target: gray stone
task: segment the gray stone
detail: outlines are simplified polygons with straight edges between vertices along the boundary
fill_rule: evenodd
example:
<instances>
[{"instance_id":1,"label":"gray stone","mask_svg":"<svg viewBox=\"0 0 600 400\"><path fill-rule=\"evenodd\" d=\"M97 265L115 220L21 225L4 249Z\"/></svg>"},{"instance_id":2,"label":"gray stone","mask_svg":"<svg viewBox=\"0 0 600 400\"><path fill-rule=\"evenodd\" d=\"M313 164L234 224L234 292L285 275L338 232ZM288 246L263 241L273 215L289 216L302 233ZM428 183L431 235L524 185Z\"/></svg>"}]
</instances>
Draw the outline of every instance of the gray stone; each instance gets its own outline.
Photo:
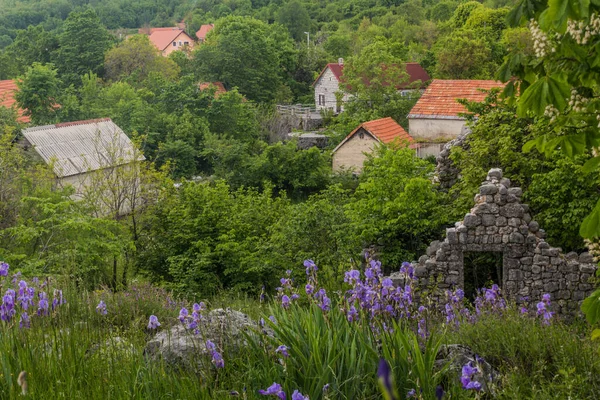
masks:
<instances>
[{"instance_id":1,"label":"gray stone","mask_svg":"<svg viewBox=\"0 0 600 400\"><path fill-rule=\"evenodd\" d=\"M508 225L514 227L519 227L521 224L521 219L519 218L509 218L508 221Z\"/></svg>"},{"instance_id":2,"label":"gray stone","mask_svg":"<svg viewBox=\"0 0 600 400\"><path fill-rule=\"evenodd\" d=\"M491 214L484 214L483 216L482 214L481 221L482 225L486 226L490 226L495 225L495 216Z\"/></svg>"},{"instance_id":3,"label":"gray stone","mask_svg":"<svg viewBox=\"0 0 600 400\"><path fill-rule=\"evenodd\" d=\"M490 169L487 175L487 179L489 180L494 179L501 180L503 176L502 171L500 168L494 168Z\"/></svg>"},{"instance_id":4,"label":"gray stone","mask_svg":"<svg viewBox=\"0 0 600 400\"><path fill-rule=\"evenodd\" d=\"M473 227L479 225L481 220L479 216L469 213L467 214L466 214L464 218L463 223L466 227Z\"/></svg>"},{"instance_id":5,"label":"gray stone","mask_svg":"<svg viewBox=\"0 0 600 400\"><path fill-rule=\"evenodd\" d=\"M594 261L593 257L590 253L586 252L583 252L579 257L579 262L582 263L594 263Z\"/></svg>"},{"instance_id":6,"label":"gray stone","mask_svg":"<svg viewBox=\"0 0 600 400\"><path fill-rule=\"evenodd\" d=\"M521 197L523 192L521 191L523 190L519 187L512 187L508 189L508 193L517 197Z\"/></svg>"},{"instance_id":7,"label":"gray stone","mask_svg":"<svg viewBox=\"0 0 600 400\"><path fill-rule=\"evenodd\" d=\"M457 233L455 228L448 228L446 231L446 237L448 241L448 243L453 244L457 244L458 242L458 238Z\"/></svg>"},{"instance_id":8,"label":"gray stone","mask_svg":"<svg viewBox=\"0 0 600 400\"><path fill-rule=\"evenodd\" d=\"M488 184L481 186L479 190L480 190L480 194L485 195L493 195L497 193L498 191L498 187L495 185L491 184Z\"/></svg>"},{"instance_id":9,"label":"gray stone","mask_svg":"<svg viewBox=\"0 0 600 400\"><path fill-rule=\"evenodd\" d=\"M217 344L225 344L234 348L247 346L245 334L253 334L259 327L258 323L254 321L248 316L238 311L227 309L216 309L211 311L206 315L198 335L181 324L177 324L170 328L159 332L146 344L145 353L152 358L161 357L167 364L185 367L199 367L199 357L209 355L205 344L207 339ZM273 336L272 330L265 330L266 334Z\"/></svg>"},{"instance_id":10,"label":"gray stone","mask_svg":"<svg viewBox=\"0 0 600 400\"><path fill-rule=\"evenodd\" d=\"M506 178L502 178L500 181L501 184L508 188L511 186L511 182L510 179Z\"/></svg>"},{"instance_id":11,"label":"gray stone","mask_svg":"<svg viewBox=\"0 0 600 400\"><path fill-rule=\"evenodd\" d=\"M531 232L537 232L539 229L539 224L535 221L531 221L530 223L529 221L528 227Z\"/></svg>"},{"instance_id":12,"label":"gray stone","mask_svg":"<svg viewBox=\"0 0 600 400\"><path fill-rule=\"evenodd\" d=\"M523 235L517 232L513 232L510 236L509 240L511 243L515 243L519 244L524 243L524 239Z\"/></svg>"},{"instance_id":13,"label":"gray stone","mask_svg":"<svg viewBox=\"0 0 600 400\"><path fill-rule=\"evenodd\" d=\"M508 194L508 190L504 185L500 185L498 188L498 193L501 195L506 195Z\"/></svg>"},{"instance_id":14,"label":"gray stone","mask_svg":"<svg viewBox=\"0 0 600 400\"><path fill-rule=\"evenodd\" d=\"M498 216L497 218L496 216L496 225L500 227L506 226L507 224L507 218L502 216Z\"/></svg>"},{"instance_id":15,"label":"gray stone","mask_svg":"<svg viewBox=\"0 0 600 400\"><path fill-rule=\"evenodd\" d=\"M477 367L479 372L473 376L472 380L479 382L482 387L482 392L490 392L493 384L500 380L500 373L490 364L482 358L476 355L469 347L458 344L449 344L441 346L436 357L435 366L436 371L444 368L448 368L449 372L454 375L458 385L461 375L463 366L470 363L472 366Z\"/></svg>"}]
</instances>

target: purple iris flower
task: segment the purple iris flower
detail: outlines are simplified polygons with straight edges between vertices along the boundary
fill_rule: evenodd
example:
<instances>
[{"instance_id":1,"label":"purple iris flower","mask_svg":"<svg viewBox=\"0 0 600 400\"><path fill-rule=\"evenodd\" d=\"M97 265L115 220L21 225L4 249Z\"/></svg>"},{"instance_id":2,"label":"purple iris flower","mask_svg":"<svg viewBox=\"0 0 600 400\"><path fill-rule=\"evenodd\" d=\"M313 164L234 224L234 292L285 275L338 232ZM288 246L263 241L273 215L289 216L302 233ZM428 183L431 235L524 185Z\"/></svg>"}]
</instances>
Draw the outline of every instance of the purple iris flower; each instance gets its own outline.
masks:
<instances>
[{"instance_id":1,"label":"purple iris flower","mask_svg":"<svg viewBox=\"0 0 600 400\"><path fill-rule=\"evenodd\" d=\"M281 303L283 308L286 309L288 309L290 305L291 300L290 299L287 295L283 295L281 299Z\"/></svg>"},{"instance_id":2,"label":"purple iris flower","mask_svg":"<svg viewBox=\"0 0 600 400\"><path fill-rule=\"evenodd\" d=\"M47 298L43 297L45 298L41 298L38 303L38 312L37 310L38 315L48 315L49 305Z\"/></svg>"},{"instance_id":3,"label":"purple iris flower","mask_svg":"<svg viewBox=\"0 0 600 400\"><path fill-rule=\"evenodd\" d=\"M216 351L216 346L211 340L207 340L205 344L206 348L209 352Z\"/></svg>"},{"instance_id":4,"label":"purple iris flower","mask_svg":"<svg viewBox=\"0 0 600 400\"><path fill-rule=\"evenodd\" d=\"M302 395L298 390L295 390L292 395L291 399L294 400L309 400L309 397L307 396Z\"/></svg>"},{"instance_id":5,"label":"purple iris flower","mask_svg":"<svg viewBox=\"0 0 600 400\"><path fill-rule=\"evenodd\" d=\"M4 262L0 262L0 276L8 276L9 266L10 265Z\"/></svg>"},{"instance_id":6,"label":"purple iris flower","mask_svg":"<svg viewBox=\"0 0 600 400\"><path fill-rule=\"evenodd\" d=\"M314 261L309 259L304 261L304 266L306 269L306 274L308 275L315 271L315 274L318 270L318 268L314 262Z\"/></svg>"},{"instance_id":7,"label":"purple iris flower","mask_svg":"<svg viewBox=\"0 0 600 400\"><path fill-rule=\"evenodd\" d=\"M416 396L416 392L415 389L410 389L407 393L406 397L409 398L415 397Z\"/></svg>"},{"instance_id":8,"label":"purple iris flower","mask_svg":"<svg viewBox=\"0 0 600 400\"><path fill-rule=\"evenodd\" d=\"M473 366L471 361L463 366L462 370L461 381L464 389L469 390L473 390L477 391L481 390L482 386L479 382L473 379L475 374L479 372L478 368Z\"/></svg>"},{"instance_id":9,"label":"purple iris flower","mask_svg":"<svg viewBox=\"0 0 600 400\"><path fill-rule=\"evenodd\" d=\"M305 286L305 290L307 294L308 295L312 295L314 291L314 286L310 284L306 284Z\"/></svg>"},{"instance_id":10,"label":"purple iris flower","mask_svg":"<svg viewBox=\"0 0 600 400\"><path fill-rule=\"evenodd\" d=\"M25 312L24 311L21 315L19 323L19 327L22 328L30 328L30 319L27 313Z\"/></svg>"},{"instance_id":11,"label":"purple iris flower","mask_svg":"<svg viewBox=\"0 0 600 400\"><path fill-rule=\"evenodd\" d=\"M280 345L275 351L276 353L280 353L285 357L289 357L288 348L288 347L284 345Z\"/></svg>"},{"instance_id":12,"label":"purple iris flower","mask_svg":"<svg viewBox=\"0 0 600 400\"><path fill-rule=\"evenodd\" d=\"M272 322L272 323L277 324L277 322L275 316L272 315L267 318Z\"/></svg>"},{"instance_id":13,"label":"purple iris flower","mask_svg":"<svg viewBox=\"0 0 600 400\"><path fill-rule=\"evenodd\" d=\"M358 320L358 312L355 306L353 304L349 309L347 313L347 318L349 322L353 322L357 320Z\"/></svg>"},{"instance_id":14,"label":"purple iris flower","mask_svg":"<svg viewBox=\"0 0 600 400\"><path fill-rule=\"evenodd\" d=\"M213 364L214 364L216 368L224 368L224 360L222 356L219 352L215 351L213 351L212 354L212 358L211 360Z\"/></svg>"},{"instance_id":15,"label":"purple iris flower","mask_svg":"<svg viewBox=\"0 0 600 400\"><path fill-rule=\"evenodd\" d=\"M147 328L150 329L156 329L161 325L158 319L155 315L151 315L149 318L149 322Z\"/></svg>"},{"instance_id":16,"label":"purple iris flower","mask_svg":"<svg viewBox=\"0 0 600 400\"><path fill-rule=\"evenodd\" d=\"M350 270L345 273L345 274L344 282L351 284L351 285L356 283L356 282L360 281L360 271L356 270Z\"/></svg>"},{"instance_id":17,"label":"purple iris flower","mask_svg":"<svg viewBox=\"0 0 600 400\"><path fill-rule=\"evenodd\" d=\"M189 313L187 309L185 308L181 308L178 319L183 323L187 318L189 315Z\"/></svg>"},{"instance_id":18,"label":"purple iris flower","mask_svg":"<svg viewBox=\"0 0 600 400\"><path fill-rule=\"evenodd\" d=\"M102 315L107 315L107 307L104 301L102 300L101 299L96 308L96 311Z\"/></svg>"},{"instance_id":19,"label":"purple iris flower","mask_svg":"<svg viewBox=\"0 0 600 400\"><path fill-rule=\"evenodd\" d=\"M281 400L285 400L286 399L286 395L284 391L283 390L281 385L277 383L273 383L272 385L265 390L258 390L259 394L269 396L269 395L276 396Z\"/></svg>"}]
</instances>

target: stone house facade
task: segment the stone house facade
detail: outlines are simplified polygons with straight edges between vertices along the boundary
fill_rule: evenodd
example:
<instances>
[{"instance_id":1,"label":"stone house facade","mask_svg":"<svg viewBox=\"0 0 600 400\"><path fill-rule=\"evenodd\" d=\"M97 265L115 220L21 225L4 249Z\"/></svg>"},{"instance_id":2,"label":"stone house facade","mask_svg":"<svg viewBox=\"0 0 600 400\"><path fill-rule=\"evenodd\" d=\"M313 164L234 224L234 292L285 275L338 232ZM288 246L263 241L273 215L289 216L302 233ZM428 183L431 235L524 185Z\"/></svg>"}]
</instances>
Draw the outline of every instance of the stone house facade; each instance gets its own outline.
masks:
<instances>
[{"instance_id":1,"label":"stone house facade","mask_svg":"<svg viewBox=\"0 0 600 400\"><path fill-rule=\"evenodd\" d=\"M465 118L460 115L467 112L466 108L456 100L463 99L474 102L480 102L485 99L489 90L496 88L503 88L504 84L500 82L489 80L446 80L434 79L411 110L408 116L410 134L419 144L421 157L425 157L430 155L437 156L443 148L444 144L459 136L466 122Z\"/></svg>"},{"instance_id":2,"label":"stone house facade","mask_svg":"<svg viewBox=\"0 0 600 400\"><path fill-rule=\"evenodd\" d=\"M344 90L343 81L343 72L344 64L343 59L339 58L338 63L331 63L327 64L313 84L314 90L315 106L317 110L330 110L337 114L344 111L344 104L353 96ZM406 71L408 75L408 82L400 83L397 87L398 90L404 90L409 91L416 89L411 86L417 82L421 82L420 87L423 88L430 78L426 71L417 63L406 63ZM336 97L337 92L341 98L340 102Z\"/></svg>"},{"instance_id":3,"label":"stone house facade","mask_svg":"<svg viewBox=\"0 0 600 400\"><path fill-rule=\"evenodd\" d=\"M389 117L366 122L360 125L345 138L333 151L332 155L334 171L351 170L357 173L361 172L363 165L369 154L372 154L377 145L386 145L396 141L401 144L403 142L407 144L412 143L412 139L400 125L396 123L393 119Z\"/></svg>"},{"instance_id":4,"label":"stone house facade","mask_svg":"<svg viewBox=\"0 0 600 400\"><path fill-rule=\"evenodd\" d=\"M573 315L578 312L581 301L593 292L595 286L590 280L595 274L597 265L589 253L578 254L574 253L563 254L561 249L550 246L545 240L545 233L532 218L527 205L521 203L522 190L518 187L511 187L509 179L503 178L501 169L492 169L480 187L479 192L475 197L475 205L462 221L457 222L454 227L447 229L445 240L433 242L415 266L415 274L421 287L434 285L441 291L458 287L464 288L465 280L463 256L468 252L496 252L502 254L502 282L497 282L501 287L504 297L534 309L544 293L549 293L553 302L553 311L563 315ZM402 282L404 278L400 272L390 276L397 283Z\"/></svg>"}]
</instances>

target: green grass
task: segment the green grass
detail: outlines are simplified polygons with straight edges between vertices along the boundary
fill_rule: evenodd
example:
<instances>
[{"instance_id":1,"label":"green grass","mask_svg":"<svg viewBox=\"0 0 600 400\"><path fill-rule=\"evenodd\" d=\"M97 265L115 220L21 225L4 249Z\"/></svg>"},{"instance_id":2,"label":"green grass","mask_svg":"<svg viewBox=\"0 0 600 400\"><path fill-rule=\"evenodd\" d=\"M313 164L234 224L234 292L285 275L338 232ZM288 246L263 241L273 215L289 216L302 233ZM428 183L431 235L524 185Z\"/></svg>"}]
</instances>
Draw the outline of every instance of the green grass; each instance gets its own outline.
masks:
<instances>
[{"instance_id":1,"label":"green grass","mask_svg":"<svg viewBox=\"0 0 600 400\"><path fill-rule=\"evenodd\" d=\"M393 331L376 336L368 324L349 323L342 312L335 308L325 314L315 305L293 305L287 312L276 304L262 304L241 294L224 293L208 301L211 308L231 306L256 318L274 315L278 324L267 323L276 335L272 338L258 334L247 335L248 347L222 349L226 367L217 371L206 359L200 371L174 369L160 360L149 360L144 353L144 346L154 333L146 330L149 314L157 315L164 329L175 323L182 302L171 298L164 290L144 284L116 294L107 291L85 292L72 288L64 291L68 302L49 317L32 319L32 329L19 329L18 324L0 324L0 398L20 398L21 389L16 378L22 370L28 373L28 399L228 399L230 391L246 392L247 399L262 399L256 392L276 382L282 384L289 397L296 388L312 399L381 399L375 371L381 354L390 362L401 399L412 388L416 388L423 399L433 399L435 387L441 383L451 399L475 398L475 393L462 390L456 377L445 371L437 371L433 366L438 347L443 343L461 343L470 347L500 371L502 379L496 390L496 397L509 399L548 398L593 399L600 390L600 370L597 344L589 340L589 327L579 323L568 325L556 323L548 327L533 319L520 316L516 311L505 312L502 316L490 315L454 330L437 325L432 338L425 342L419 339L406 327L392 323ZM107 303L109 315L98 315L95 308L101 298ZM275 350L281 343L289 347L290 358L276 354ZM106 341L117 336L124 340L121 344L102 346ZM323 396L322 387L330 384L330 390Z\"/></svg>"}]
</instances>

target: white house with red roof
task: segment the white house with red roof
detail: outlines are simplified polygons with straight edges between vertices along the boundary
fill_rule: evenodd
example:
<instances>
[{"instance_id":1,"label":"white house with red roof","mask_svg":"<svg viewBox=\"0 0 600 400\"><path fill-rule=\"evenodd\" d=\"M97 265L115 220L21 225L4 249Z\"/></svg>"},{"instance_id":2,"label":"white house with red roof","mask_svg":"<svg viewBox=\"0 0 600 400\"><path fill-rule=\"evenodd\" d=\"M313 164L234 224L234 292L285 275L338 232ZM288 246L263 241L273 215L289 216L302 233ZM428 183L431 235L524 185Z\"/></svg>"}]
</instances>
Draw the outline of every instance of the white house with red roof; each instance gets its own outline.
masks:
<instances>
[{"instance_id":1,"label":"white house with red roof","mask_svg":"<svg viewBox=\"0 0 600 400\"><path fill-rule=\"evenodd\" d=\"M338 113L344 110L343 104L353 96L340 88L343 78L343 72L344 64L343 59L339 58L338 63L331 63L327 64L313 84L314 89L315 103L317 110L326 109L330 109L336 113ZM426 71L417 63L406 63L406 71L408 74L408 80L397 85L397 90L409 90L414 89L415 82L420 81L421 83L420 87L424 88L426 83L431 79ZM339 103L336 98L337 91L343 94Z\"/></svg>"},{"instance_id":2,"label":"white house with red roof","mask_svg":"<svg viewBox=\"0 0 600 400\"><path fill-rule=\"evenodd\" d=\"M0 106L11 108L16 107L16 101L14 97L15 93L19 90L15 80L0 80ZM17 121L22 123L26 123L30 122L29 116L24 115L24 110L17 108L18 117Z\"/></svg>"},{"instance_id":3,"label":"white house with red roof","mask_svg":"<svg viewBox=\"0 0 600 400\"><path fill-rule=\"evenodd\" d=\"M414 141L412 137L395 121L392 118L388 117L362 123L345 138L332 152L333 166L333 171L350 170L359 173L362 169L364 161L367 159L368 155L373 153L374 149L379 145L387 145L394 143L401 145L411 145Z\"/></svg>"},{"instance_id":4,"label":"white house with red roof","mask_svg":"<svg viewBox=\"0 0 600 400\"><path fill-rule=\"evenodd\" d=\"M486 97L489 90L496 88L503 88L504 84L500 82L491 80L446 80L434 79L411 110L408 116L410 134L419 144L419 156L437 155L445 143L455 138L461 133L466 121L460 114L467 112L466 108L456 100L465 99L472 102L482 102Z\"/></svg>"},{"instance_id":5,"label":"white house with red roof","mask_svg":"<svg viewBox=\"0 0 600 400\"><path fill-rule=\"evenodd\" d=\"M174 51L181 50L187 51L193 49L195 42L184 30L178 27L168 27L166 28L152 28L144 30L148 35L150 40L161 52L163 56L167 56Z\"/></svg>"},{"instance_id":6,"label":"white house with red roof","mask_svg":"<svg viewBox=\"0 0 600 400\"><path fill-rule=\"evenodd\" d=\"M199 43L203 43L206 39L206 35L214 28L214 24L203 24L205 25L201 25L200 29L196 32L196 36L199 42Z\"/></svg>"}]
</instances>

